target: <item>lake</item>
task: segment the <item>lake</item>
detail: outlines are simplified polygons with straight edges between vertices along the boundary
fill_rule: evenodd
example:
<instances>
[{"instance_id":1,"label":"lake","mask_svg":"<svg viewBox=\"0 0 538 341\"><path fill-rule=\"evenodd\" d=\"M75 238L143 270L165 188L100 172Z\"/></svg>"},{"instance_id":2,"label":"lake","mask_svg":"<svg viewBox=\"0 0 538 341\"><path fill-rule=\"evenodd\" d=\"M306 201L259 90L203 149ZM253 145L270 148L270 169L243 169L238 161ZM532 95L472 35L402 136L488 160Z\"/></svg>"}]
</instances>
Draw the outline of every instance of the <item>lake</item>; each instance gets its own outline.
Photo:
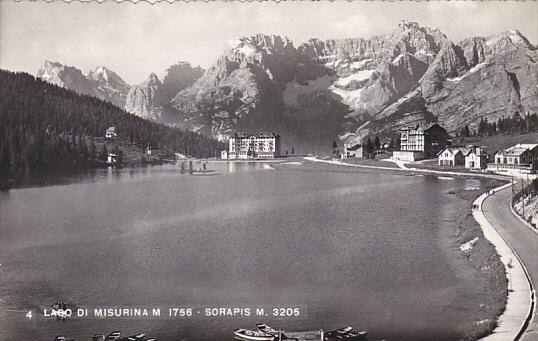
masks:
<instances>
[{"instance_id":1,"label":"lake","mask_svg":"<svg viewBox=\"0 0 538 341\"><path fill-rule=\"evenodd\" d=\"M231 340L234 328L255 328L256 323L265 322L282 329L330 329L349 325L369 331L369 340L453 340L462 337L461 324L474 319L483 288L459 251L455 236L455 218L461 214L462 201L446 192L464 189L474 180L413 176L367 170L339 171L322 164L211 162L208 167L220 173L214 176L192 176L180 173L179 164L136 168L99 170L71 179L60 179L45 187L22 188L0 193L0 339L51 340L58 334L86 341L95 333L109 333L117 328L125 334L144 332L163 340ZM193 317L127 318L73 318L63 322L43 317L40 313L58 299L82 308L107 307L163 307L194 307ZM299 316L282 317L266 316L204 316L204 309L212 307L265 307L298 308ZM32 319L24 318L29 309L35 314Z\"/></svg>"}]
</instances>

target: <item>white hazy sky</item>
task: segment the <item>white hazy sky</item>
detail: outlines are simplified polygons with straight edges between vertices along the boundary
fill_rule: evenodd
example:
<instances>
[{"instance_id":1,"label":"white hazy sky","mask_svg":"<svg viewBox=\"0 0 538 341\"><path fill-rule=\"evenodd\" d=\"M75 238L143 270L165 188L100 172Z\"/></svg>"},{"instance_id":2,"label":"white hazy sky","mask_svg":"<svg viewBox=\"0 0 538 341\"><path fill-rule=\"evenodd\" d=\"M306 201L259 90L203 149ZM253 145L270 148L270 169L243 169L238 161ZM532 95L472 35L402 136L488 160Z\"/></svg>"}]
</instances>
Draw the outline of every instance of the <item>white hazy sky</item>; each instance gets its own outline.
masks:
<instances>
[{"instance_id":1,"label":"white hazy sky","mask_svg":"<svg viewBox=\"0 0 538 341\"><path fill-rule=\"evenodd\" d=\"M270 2L262 3L218 2L161 3L157 5L108 2L100 4L95 3L33 2L1 1L0 6L0 68L35 73L45 60L56 61L88 71L99 65L105 65L115 71L130 84L141 83L152 71L161 76L168 66L181 60L206 68L214 62L230 38L259 33L286 35L297 45L311 38L340 38L367 37L390 32L403 19L417 21L421 24L439 27L453 42L475 35L488 35L511 29L518 29L535 45L538 41L538 1L510 1L472 2L468 1L378 2Z\"/></svg>"}]
</instances>

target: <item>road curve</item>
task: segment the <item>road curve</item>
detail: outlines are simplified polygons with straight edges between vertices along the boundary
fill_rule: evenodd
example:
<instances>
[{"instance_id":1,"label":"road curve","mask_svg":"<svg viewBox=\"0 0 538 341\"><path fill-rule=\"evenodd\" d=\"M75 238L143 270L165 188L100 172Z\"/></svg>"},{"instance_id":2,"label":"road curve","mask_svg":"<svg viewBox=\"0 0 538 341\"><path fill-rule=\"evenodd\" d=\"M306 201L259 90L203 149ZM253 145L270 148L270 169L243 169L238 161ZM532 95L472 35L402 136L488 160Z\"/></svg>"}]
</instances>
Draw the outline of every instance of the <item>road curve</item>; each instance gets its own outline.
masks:
<instances>
[{"instance_id":1,"label":"road curve","mask_svg":"<svg viewBox=\"0 0 538 341\"><path fill-rule=\"evenodd\" d=\"M533 231L513 214L510 208L511 196L511 187L506 188L486 198L482 205L482 209L487 220L493 225L495 229L517 254L527 271L535 289L538 284L538 235ZM521 340L525 341L538 340L538 316L535 309L531 322L522 336Z\"/></svg>"}]
</instances>

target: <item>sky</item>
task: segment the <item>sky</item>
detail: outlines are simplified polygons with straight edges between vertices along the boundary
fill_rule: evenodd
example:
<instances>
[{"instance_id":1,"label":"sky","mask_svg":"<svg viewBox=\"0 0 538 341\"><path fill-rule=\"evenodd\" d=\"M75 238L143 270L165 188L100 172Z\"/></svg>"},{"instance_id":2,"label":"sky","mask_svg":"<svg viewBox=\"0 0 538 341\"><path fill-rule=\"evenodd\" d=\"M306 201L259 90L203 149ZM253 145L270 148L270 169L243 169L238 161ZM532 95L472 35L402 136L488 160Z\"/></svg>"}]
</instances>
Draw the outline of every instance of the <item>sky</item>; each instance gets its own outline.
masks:
<instances>
[{"instance_id":1,"label":"sky","mask_svg":"<svg viewBox=\"0 0 538 341\"><path fill-rule=\"evenodd\" d=\"M285 35L297 45L311 38L368 38L374 35L389 33L404 19L439 28L452 40L456 42L470 36L486 36L510 29L518 29L535 45L538 41L538 1L410 1L378 1L262 2L184 2L149 4L145 2L136 4L130 2L118 3L110 0L103 3L62 2L0 1L0 68L15 71L24 71L35 74L46 59L77 67L86 72L102 64L116 72L129 84L140 84L153 72L162 77L167 67L179 61L186 61L206 68L212 65L223 51L228 39L259 33Z\"/></svg>"}]
</instances>

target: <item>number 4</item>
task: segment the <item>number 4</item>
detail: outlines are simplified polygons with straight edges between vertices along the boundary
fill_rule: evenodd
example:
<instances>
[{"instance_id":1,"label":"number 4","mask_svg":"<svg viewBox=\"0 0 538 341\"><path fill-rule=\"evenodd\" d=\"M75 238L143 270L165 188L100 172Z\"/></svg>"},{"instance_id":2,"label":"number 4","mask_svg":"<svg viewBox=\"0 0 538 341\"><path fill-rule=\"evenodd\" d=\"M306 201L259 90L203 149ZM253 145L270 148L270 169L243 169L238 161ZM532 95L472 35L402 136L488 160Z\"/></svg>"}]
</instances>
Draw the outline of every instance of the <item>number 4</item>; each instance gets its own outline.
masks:
<instances>
[{"instance_id":1,"label":"number 4","mask_svg":"<svg viewBox=\"0 0 538 341\"><path fill-rule=\"evenodd\" d=\"M30 309L26 315L26 319L27 318L31 319L32 317L32 312Z\"/></svg>"}]
</instances>

